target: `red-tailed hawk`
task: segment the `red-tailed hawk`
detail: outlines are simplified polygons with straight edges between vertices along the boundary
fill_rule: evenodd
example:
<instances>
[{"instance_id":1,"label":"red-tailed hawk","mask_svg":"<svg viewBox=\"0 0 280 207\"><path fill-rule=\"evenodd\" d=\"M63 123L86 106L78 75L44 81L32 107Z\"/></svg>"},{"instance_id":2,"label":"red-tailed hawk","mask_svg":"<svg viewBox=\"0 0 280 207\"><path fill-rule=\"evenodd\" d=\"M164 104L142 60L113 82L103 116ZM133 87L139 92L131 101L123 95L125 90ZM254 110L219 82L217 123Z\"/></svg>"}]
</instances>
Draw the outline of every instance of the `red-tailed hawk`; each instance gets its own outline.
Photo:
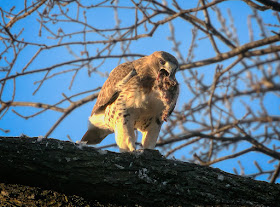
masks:
<instances>
[{"instance_id":1,"label":"red-tailed hawk","mask_svg":"<svg viewBox=\"0 0 280 207\"><path fill-rule=\"evenodd\" d=\"M90 144L98 144L109 134L115 132L115 136L116 142L121 151L134 151L136 139L134 130L136 129L142 133L142 145L144 149L154 149L163 121L172 113L175 106L179 92L179 86L174 74L178 69L178 62L175 57L168 53L161 51L157 51L150 55L131 62L124 63L116 67L110 74L103 86L100 92L89 119L89 126L88 130L83 137L81 141Z\"/></svg>"}]
</instances>

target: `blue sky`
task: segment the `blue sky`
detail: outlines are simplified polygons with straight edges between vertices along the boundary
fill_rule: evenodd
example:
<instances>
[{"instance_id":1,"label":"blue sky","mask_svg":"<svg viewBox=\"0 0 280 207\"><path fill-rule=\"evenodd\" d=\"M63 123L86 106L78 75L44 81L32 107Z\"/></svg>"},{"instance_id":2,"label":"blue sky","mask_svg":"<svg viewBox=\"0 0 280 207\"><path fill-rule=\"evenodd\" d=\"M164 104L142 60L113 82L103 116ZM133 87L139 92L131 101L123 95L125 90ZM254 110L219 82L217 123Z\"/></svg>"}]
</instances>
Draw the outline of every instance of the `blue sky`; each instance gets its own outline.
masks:
<instances>
[{"instance_id":1,"label":"blue sky","mask_svg":"<svg viewBox=\"0 0 280 207\"><path fill-rule=\"evenodd\" d=\"M62 92L68 96L84 91L93 89L101 85L107 78L96 75L88 77L86 68L83 68L77 75L71 90L68 88L72 78L73 72L66 75L57 76L45 82L38 92L34 96L33 93L38 85L33 83L44 77L44 73L39 73L27 76L23 76L16 79L16 101L25 101L40 102L52 104L58 101L62 98ZM42 114L27 120L19 117L10 109L0 121L0 128L9 129L10 133L3 133L0 129L0 136L19 136L23 134L31 137L35 136L45 135L50 128L62 114L52 111L47 111ZM95 102L91 102L84 105L70 114L50 136L62 140L68 140L67 134L75 141L79 140L87 130L87 119ZM130 49L131 53L150 54L156 51L163 50L175 54L172 50L173 44L166 38L170 35L168 25L164 25L159 27L153 37L143 39L135 42L131 45ZM24 31L21 37L26 41L32 41L49 45L56 44L57 40L48 39L50 35L46 30L42 29L42 37L38 36L39 28L38 15L34 12L33 14L18 22L12 27L11 32L16 33L24 27ZM240 38L240 44L244 44L249 42L249 38L247 22L247 16L252 13L249 7L243 1L228 1L222 4L226 20L227 19L226 10L229 8L236 24L238 34ZM33 70L48 67L51 65L65 61L73 60L73 56L69 54L66 47L61 47L52 52L48 50L41 53L29 67L28 70ZM99 28L114 27L115 22L113 10L101 8L91 13L87 12L87 18L95 27ZM178 18L171 22L174 24L176 38L181 41L180 49L183 54L187 54L191 41L191 25ZM13 69L12 74L20 72L36 52L39 48L35 46L27 46L22 52L20 56L17 60ZM200 39L196 50L194 62L195 61L215 56L208 39ZM249 153L243 164L247 166L248 173L256 171L252 161L257 158L265 167L272 167L266 164L268 158L257 153ZM280 101L279 97L271 94L267 96L265 101L271 114L280 115L279 109ZM211 85L216 64L212 64L199 68L192 69L208 77L207 82ZM78 31L81 26L76 24L68 23L60 24L51 25L52 30L57 30L61 27L65 33L70 32ZM136 12L133 10L126 12L118 12L122 20L121 25L125 25L134 22L134 18L129 18ZM4 10L15 5L17 9L22 6L23 1L16 1L0 0L0 7ZM184 102L188 102L190 98L187 87L181 82L181 90L178 107ZM238 167L237 162L230 160L214 166L232 173L233 166ZM118 65L118 60L112 59L103 64L100 70L102 72L109 72ZM271 10L260 13L266 23L277 24L275 17L271 15ZM15 110L24 115L30 115L40 110L29 107L16 107ZM10 100L13 89L13 82L9 81L4 91L4 101ZM90 56L94 56L99 45L88 45ZM84 47L78 45L70 47L79 56ZM102 142L103 145L114 143L114 135L111 135ZM100 38L94 33L87 33L87 40L97 40ZM81 41L82 36L74 36L63 41ZM218 42L219 49L223 52L229 51L227 47ZM186 8L191 8L190 1L179 1L182 7L185 3ZM71 69L72 66L64 66L56 70L56 72L66 69ZM212 24L220 27L217 19L212 18ZM244 115L242 110L237 106L235 108L240 114L240 118ZM113 50L116 55L120 52L120 48L118 47ZM183 153L175 153L175 157L180 159ZM259 35L259 27L253 27L254 31ZM183 81L181 74L176 74L179 81ZM92 65L98 65L100 60L92 61ZM232 62L232 60L222 62L226 66ZM61 107L69 106L68 101L61 105ZM76 10L70 8L70 13L75 14ZM202 17L202 13L198 13L198 17ZM4 64L3 60L0 60L0 65ZM79 100L81 96L72 100ZM256 39L261 38L257 34ZM0 51L4 47L0 45ZM8 54L7 59L12 57ZM247 146L244 144L240 149ZM184 154L184 156L191 156L188 154ZM242 65L238 65L240 70ZM202 38L203 34L198 37ZM252 102L257 106L257 103Z\"/></svg>"}]
</instances>

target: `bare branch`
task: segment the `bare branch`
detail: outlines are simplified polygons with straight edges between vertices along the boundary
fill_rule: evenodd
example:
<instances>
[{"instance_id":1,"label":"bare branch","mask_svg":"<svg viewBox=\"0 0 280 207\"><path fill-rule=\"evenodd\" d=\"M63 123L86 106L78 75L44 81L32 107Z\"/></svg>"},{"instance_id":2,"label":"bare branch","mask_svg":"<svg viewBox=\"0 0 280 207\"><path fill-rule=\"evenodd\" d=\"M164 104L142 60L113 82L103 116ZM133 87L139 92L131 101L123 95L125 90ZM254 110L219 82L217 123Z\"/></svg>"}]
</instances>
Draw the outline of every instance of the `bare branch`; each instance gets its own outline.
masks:
<instances>
[{"instance_id":1,"label":"bare branch","mask_svg":"<svg viewBox=\"0 0 280 207\"><path fill-rule=\"evenodd\" d=\"M18 16L9 21L7 25L4 27L8 29L8 28L12 27L14 23L15 23L19 20L24 18L29 15L35 11L47 1L48 0L41 0L40 2L39 0L37 5L35 4L34 3L33 8L28 11L27 11L23 14L20 16Z\"/></svg>"}]
</instances>

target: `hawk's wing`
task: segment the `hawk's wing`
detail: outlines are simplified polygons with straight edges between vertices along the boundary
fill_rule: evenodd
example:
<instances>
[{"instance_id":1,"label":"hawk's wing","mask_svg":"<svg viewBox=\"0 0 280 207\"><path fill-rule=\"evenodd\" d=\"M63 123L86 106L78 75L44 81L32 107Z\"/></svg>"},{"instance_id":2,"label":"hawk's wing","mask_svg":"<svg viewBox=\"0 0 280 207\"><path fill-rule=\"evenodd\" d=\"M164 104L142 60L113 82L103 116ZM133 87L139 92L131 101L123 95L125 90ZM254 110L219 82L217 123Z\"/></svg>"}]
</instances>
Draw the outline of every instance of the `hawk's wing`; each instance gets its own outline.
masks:
<instances>
[{"instance_id":1,"label":"hawk's wing","mask_svg":"<svg viewBox=\"0 0 280 207\"><path fill-rule=\"evenodd\" d=\"M114 102L117 98L119 94L120 90L120 85L125 84L129 79L135 75L136 75L136 71L134 74L135 68L134 70L133 62L127 62L118 66L114 69L111 72L108 78L102 87L97 99L96 103L93 108L91 115L92 115L100 110L102 110L108 105Z\"/></svg>"}]
</instances>

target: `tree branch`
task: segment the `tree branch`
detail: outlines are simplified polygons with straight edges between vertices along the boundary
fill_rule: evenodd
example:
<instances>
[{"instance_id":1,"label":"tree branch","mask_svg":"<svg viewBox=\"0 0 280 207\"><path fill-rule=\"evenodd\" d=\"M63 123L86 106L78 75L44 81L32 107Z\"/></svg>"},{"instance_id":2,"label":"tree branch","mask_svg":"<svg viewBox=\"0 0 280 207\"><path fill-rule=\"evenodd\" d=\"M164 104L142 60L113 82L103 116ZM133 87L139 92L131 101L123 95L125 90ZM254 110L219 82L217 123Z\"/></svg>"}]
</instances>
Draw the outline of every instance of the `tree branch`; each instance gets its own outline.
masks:
<instances>
[{"instance_id":1,"label":"tree branch","mask_svg":"<svg viewBox=\"0 0 280 207\"><path fill-rule=\"evenodd\" d=\"M271 49L255 51L250 52L249 50L253 48L259 47L264 45L269 44L276 42L280 40L280 34L279 36L278 34L273 36L256 41L245 44L230 51L225 53L222 53L213 58L206 59L204 60L182 65L180 67L181 70L193 68L211 64L225 60L238 55L243 54L245 58L247 56L266 54L268 51L274 52L279 51L280 47L278 46L273 46L274 50Z\"/></svg>"},{"instance_id":2,"label":"tree branch","mask_svg":"<svg viewBox=\"0 0 280 207\"><path fill-rule=\"evenodd\" d=\"M278 2L269 0L255 0L257 1L273 10L276 11L280 12L280 4Z\"/></svg>"},{"instance_id":3,"label":"tree branch","mask_svg":"<svg viewBox=\"0 0 280 207\"><path fill-rule=\"evenodd\" d=\"M47 0L40 0L38 4L28 11L26 12L22 15L14 18L10 20L6 26L5 27L5 28L9 28L10 27L16 22L19 20L24 18L32 13L37 10L40 6L44 4Z\"/></svg>"},{"instance_id":4,"label":"tree branch","mask_svg":"<svg viewBox=\"0 0 280 207\"><path fill-rule=\"evenodd\" d=\"M280 186L226 173L220 170L179 161L166 159L160 155L158 151L152 150L137 151L133 153L117 153L99 150L77 144L51 139L0 137L0 164L2 168L0 172L0 182L9 183L14 183L31 186L39 187L43 189L53 190L70 195L78 195L87 200L95 200L108 204L132 206L136 205L147 206L203 206L207 205L216 206L226 205L231 206L277 206L280 201Z\"/></svg>"}]
</instances>

